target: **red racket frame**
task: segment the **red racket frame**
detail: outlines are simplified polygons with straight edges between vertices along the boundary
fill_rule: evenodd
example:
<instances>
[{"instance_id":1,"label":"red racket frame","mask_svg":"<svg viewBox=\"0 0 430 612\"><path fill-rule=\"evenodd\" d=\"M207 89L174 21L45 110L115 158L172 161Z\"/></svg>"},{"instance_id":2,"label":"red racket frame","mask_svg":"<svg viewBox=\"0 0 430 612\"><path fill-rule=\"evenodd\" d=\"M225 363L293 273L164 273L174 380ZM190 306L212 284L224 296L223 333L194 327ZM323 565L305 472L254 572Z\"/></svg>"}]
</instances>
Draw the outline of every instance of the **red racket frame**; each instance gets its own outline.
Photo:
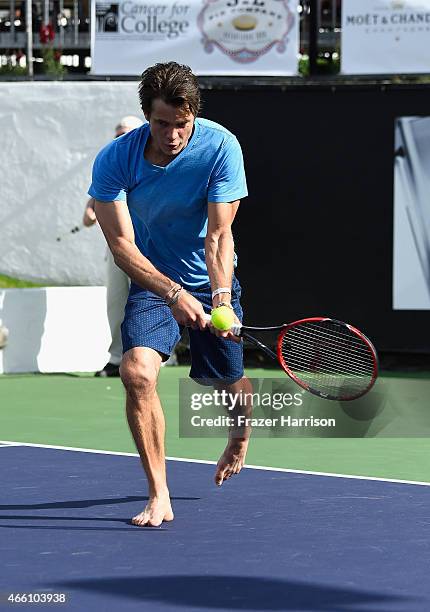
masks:
<instances>
[{"instance_id":1,"label":"red racket frame","mask_svg":"<svg viewBox=\"0 0 430 612\"><path fill-rule=\"evenodd\" d=\"M301 319L285 325L278 337L277 346L277 358L280 365L290 378L301 387L309 392L322 398L341 401L351 401L363 396L372 388L376 381L378 374L379 367L377 353L372 343L360 330L349 324L327 317L314 317ZM318 392L302 381L290 370L282 354L282 343L284 337L290 329L301 324L309 322L321 322L323 321L332 321L347 328L366 344L370 351L373 362L373 372L371 380L369 384L360 394L343 398L339 398Z\"/></svg>"}]
</instances>

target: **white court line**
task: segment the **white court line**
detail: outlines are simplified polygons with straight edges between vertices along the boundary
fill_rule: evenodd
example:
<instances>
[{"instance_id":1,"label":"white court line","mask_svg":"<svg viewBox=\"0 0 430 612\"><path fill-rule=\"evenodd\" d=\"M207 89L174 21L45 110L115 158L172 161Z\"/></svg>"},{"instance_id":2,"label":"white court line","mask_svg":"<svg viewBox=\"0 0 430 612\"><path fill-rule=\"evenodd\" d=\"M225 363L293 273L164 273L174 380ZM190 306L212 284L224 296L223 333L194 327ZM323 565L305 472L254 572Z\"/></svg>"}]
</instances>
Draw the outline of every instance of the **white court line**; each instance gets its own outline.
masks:
<instances>
[{"instance_id":1,"label":"white court line","mask_svg":"<svg viewBox=\"0 0 430 612\"><path fill-rule=\"evenodd\" d=\"M0 442L0 448L7 447L11 447L22 446L22 444L20 443L4 443Z\"/></svg>"},{"instance_id":2,"label":"white court line","mask_svg":"<svg viewBox=\"0 0 430 612\"><path fill-rule=\"evenodd\" d=\"M140 456L136 453L131 453L90 449L70 447L51 445L18 442L4 441L0 440L0 445L2 444L10 446L22 446L60 450L72 451L89 453L114 455L136 457Z\"/></svg>"},{"instance_id":3,"label":"white court line","mask_svg":"<svg viewBox=\"0 0 430 612\"><path fill-rule=\"evenodd\" d=\"M430 482L407 480L355 475L323 472L272 467L244 464L247 469L286 473L321 476L350 479L374 481L400 484L404 484L430 487ZM98 454L134 457L139 457L138 453L132 453L91 449L51 445L28 443L21 442L3 441L0 440L0 445L9 446L19 446L69 451ZM217 465L217 461L202 460L167 456L166 459L172 461L213 465Z\"/></svg>"}]
</instances>

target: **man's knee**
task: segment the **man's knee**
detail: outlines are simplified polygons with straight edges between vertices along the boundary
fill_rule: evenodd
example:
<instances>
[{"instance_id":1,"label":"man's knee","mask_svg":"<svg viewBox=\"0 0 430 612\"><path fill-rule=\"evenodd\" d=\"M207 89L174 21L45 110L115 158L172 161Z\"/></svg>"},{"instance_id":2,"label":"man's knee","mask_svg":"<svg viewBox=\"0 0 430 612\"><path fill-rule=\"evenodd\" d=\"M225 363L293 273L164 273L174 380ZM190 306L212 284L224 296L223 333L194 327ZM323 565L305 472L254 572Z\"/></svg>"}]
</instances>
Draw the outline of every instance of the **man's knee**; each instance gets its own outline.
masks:
<instances>
[{"instance_id":1,"label":"man's knee","mask_svg":"<svg viewBox=\"0 0 430 612\"><path fill-rule=\"evenodd\" d=\"M126 353L123 357L120 369L121 379L127 392L137 396L150 394L154 392L156 385L161 362L161 358L156 352L151 349L132 349Z\"/></svg>"}]
</instances>

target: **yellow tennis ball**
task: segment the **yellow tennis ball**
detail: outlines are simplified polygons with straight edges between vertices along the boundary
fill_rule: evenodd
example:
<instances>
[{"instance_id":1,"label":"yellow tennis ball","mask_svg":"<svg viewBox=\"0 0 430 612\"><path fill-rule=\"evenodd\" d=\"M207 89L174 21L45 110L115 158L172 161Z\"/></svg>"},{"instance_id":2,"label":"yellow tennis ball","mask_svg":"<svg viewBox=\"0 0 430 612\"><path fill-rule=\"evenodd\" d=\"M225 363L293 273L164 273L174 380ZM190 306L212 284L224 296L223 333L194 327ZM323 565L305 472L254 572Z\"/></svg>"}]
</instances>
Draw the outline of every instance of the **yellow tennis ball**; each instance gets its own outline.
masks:
<instances>
[{"instance_id":1,"label":"yellow tennis ball","mask_svg":"<svg viewBox=\"0 0 430 612\"><path fill-rule=\"evenodd\" d=\"M230 330L234 322L234 314L233 310L226 306L222 306L215 308L212 312L211 317L211 321L214 327L219 330L224 331Z\"/></svg>"}]
</instances>

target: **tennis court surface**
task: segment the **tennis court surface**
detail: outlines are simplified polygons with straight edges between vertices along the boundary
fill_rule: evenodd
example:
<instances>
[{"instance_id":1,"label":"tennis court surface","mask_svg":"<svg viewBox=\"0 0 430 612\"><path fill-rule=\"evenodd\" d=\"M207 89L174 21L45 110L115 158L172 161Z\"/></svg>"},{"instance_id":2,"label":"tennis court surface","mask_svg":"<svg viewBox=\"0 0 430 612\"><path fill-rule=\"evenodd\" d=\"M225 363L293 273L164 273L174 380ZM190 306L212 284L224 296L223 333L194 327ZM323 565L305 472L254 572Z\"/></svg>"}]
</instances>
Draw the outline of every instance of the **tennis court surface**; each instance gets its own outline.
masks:
<instances>
[{"instance_id":1,"label":"tennis court surface","mask_svg":"<svg viewBox=\"0 0 430 612\"><path fill-rule=\"evenodd\" d=\"M419 612L430 609L428 570L430 559L430 489L423 475L428 466L428 440L255 440L247 460L254 464L265 457L264 468L249 467L218 489L213 483L214 460L223 446L223 440L178 440L173 393L181 367L162 372L163 401L167 404L168 451L189 459L169 459L168 474L176 520L159 528L139 528L130 524L130 518L144 507L148 495L145 477L132 447L123 414L120 382L83 377L59 376L27 376L5 377L1 380L1 408L4 438L0 445L2 500L0 505L1 609L35 609L118 610L250 610ZM66 594L66 604L12 604L6 600L10 593ZM311 471L337 472L338 476L318 474Z\"/></svg>"}]
</instances>

